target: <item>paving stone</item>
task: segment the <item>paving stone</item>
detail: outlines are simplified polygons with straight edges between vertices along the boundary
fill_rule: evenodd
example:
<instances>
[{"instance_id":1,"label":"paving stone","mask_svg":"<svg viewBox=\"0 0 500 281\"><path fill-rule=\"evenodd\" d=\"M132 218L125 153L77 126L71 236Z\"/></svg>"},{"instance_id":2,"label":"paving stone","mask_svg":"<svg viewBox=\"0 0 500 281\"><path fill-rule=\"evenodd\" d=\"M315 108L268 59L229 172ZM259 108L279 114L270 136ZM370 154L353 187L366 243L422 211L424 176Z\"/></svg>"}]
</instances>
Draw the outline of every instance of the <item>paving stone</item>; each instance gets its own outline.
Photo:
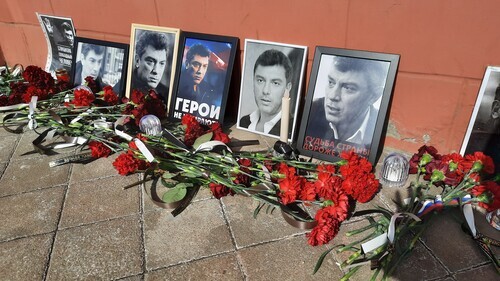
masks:
<instances>
[{"instance_id":1,"label":"paving stone","mask_svg":"<svg viewBox=\"0 0 500 281\"><path fill-rule=\"evenodd\" d=\"M0 196L20 193L46 187L50 187L67 183L69 171L69 166L67 165L59 166L51 168L48 164L49 161L44 157L39 158L25 159L17 161L11 161L7 167L0 181Z\"/></svg>"},{"instance_id":2,"label":"paving stone","mask_svg":"<svg viewBox=\"0 0 500 281\"><path fill-rule=\"evenodd\" d=\"M5 170L8 164L9 163L0 163L0 179Z\"/></svg>"},{"instance_id":3,"label":"paving stone","mask_svg":"<svg viewBox=\"0 0 500 281\"><path fill-rule=\"evenodd\" d=\"M1 139L0 144L0 162L6 161L10 161L9 160L15 148L17 142L18 136L0 136Z\"/></svg>"},{"instance_id":4,"label":"paving stone","mask_svg":"<svg viewBox=\"0 0 500 281\"><path fill-rule=\"evenodd\" d=\"M466 271L455 274L454 277L459 281L470 281L472 276L474 280L498 280L499 276L495 268L492 264L488 264L488 265L483 266Z\"/></svg>"},{"instance_id":5,"label":"paving stone","mask_svg":"<svg viewBox=\"0 0 500 281\"><path fill-rule=\"evenodd\" d=\"M425 244L429 247L436 257L440 259L443 263L450 271L454 272L460 269L476 266L489 260L482 252L474 240L461 229L461 224L464 220L460 210L455 210L446 211L434 216L433 220L431 221L432 225L424 232L423 237Z\"/></svg>"},{"instance_id":6,"label":"paving stone","mask_svg":"<svg viewBox=\"0 0 500 281\"><path fill-rule=\"evenodd\" d=\"M76 183L70 185L67 193L65 206L62 213L60 226L64 228L125 216L138 213L140 201L139 194L139 187L133 187L123 191L123 187L132 183L136 180L132 177L115 176L96 180Z\"/></svg>"},{"instance_id":7,"label":"paving stone","mask_svg":"<svg viewBox=\"0 0 500 281\"><path fill-rule=\"evenodd\" d=\"M135 275L137 276L132 276L118 279L116 280L125 281L142 281L144 280L143 275Z\"/></svg>"},{"instance_id":8,"label":"paving stone","mask_svg":"<svg viewBox=\"0 0 500 281\"><path fill-rule=\"evenodd\" d=\"M45 234L26 238L13 240L8 242L0 243L0 274L2 280L42 280L48 258L49 252L52 242L53 234Z\"/></svg>"},{"instance_id":9,"label":"paving stone","mask_svg":"<svg viewBox=\"0 0 500 281\"><path fill-rule=\"evenodd\" d=\"M239 268L235 254L227 254L225 255L208 258L159 270L146 274L145 281L175 280L244 280L243 274Z\"/></svg>"},{"instance_id":10,"label":"paving stone","mask_svg":"<svg viewBox=\"0 0 500 281\"><path fill-rule=\"evenodd\" d=\"M168 266L191 260L196 259L234 250L229 231L224 221L218 200L213 199L191 203L186 210L175 218L168 211L159 211L144 213L145 252L146 250L146 268L150 270Z\"/></svg>"},{"instance_id":11,"label":"paving stone","mask_svg":"<svg viewBox=\"0 0 500 281\"><path fill-rule=\"evenodd\" d=\"M140 220L137 216L134 216L78 227L62 230L57 233L47 276L47 280L81 280L100 279L107 280L120 278L140 274L142 271L141 267L142 261Z\"/></svg>"},{"instance_id":12,"label":"paving stone","mask_svg":"<svg viewBox=\"0 0 500 281\"><path fill-rule=\"evenodd\" d=\"M147 212L155 210L166 210L154 204L148 194L146 194L141 184L141 189L143 194L144 206L144 211ZM214 198L211 193L209 188L202 187L200 189L195 197L192 202L195 202L209 199ZM151 183L146 183L146 185L150 184Z\"/></svg>"},{"instance_id":13,"label":"paving stone","mask_svg":"<svg viewBox=\"0 0 500 281\"><path fill-rule=\"evenodd\" d=\"M119 175L118 173L112 164L119 154L114 154L106 158L100 158L86 164L78 163L74 163L72 169L70 180L71 183L89 180L106 177ZM138 175L131 175L127 177L133 178L138 182Z\"/></svg>"},{"instance_id":14,"label":"paving stone","mask_svg":"<svg viewBox=\"0 0 500 281\"><path fill-rule=\"evenodd\" d=\"M316 263L322 252L326 250L326 247L313 247L308 245L304 237L294 237L278 241L250 247L240 250L239 252L243 269L249 280L339 280L343 274L331 259L325 261L320 269L316 274L312 275Z\"/></svg>"},{"instance_id":15,"label":"paving stone","mask_svg":"<svg viewBox=\"0 0 500 281\"><path fill-rule=\"evenodd\" d=\"M56 229L62 204L64 193L64 187L56 187L52 188L16 195L0 198L0 220L3 224L0 228L0 241L31 235L50 232Z\"/></svg>"},{"instance_id":16,"label":"paving stone","mask_svg":"<svg viewBox=\"0 0 500 281\"><path fill-rule=\"evenodd\" d=\"M12 158L15 159L26 159L30 158L43 157L50 158L49 161L69 155L74 153L77 148L76 146L53 150L50 154L50 156L41 154L35 151L32 142L39 136L36 132L32 130L28 130L22 134L21 138ZM55 138L54 142L63 143L59 138ZM41 133L46 129L44 128L40 128L36 130ZM45 145L52 143L53 141L41 143Z\"/></svg>"},{"instance_id":17,"label":"paving stone","mask_svg":"<svg viewBox=\"0 0 500 281\"><path fill-rule=\"evenodd\" d=\"M256 219L252 216L259 203L251 198L239 195L224 197L223 201L228 219L237 247L244 247L250 245L286 237L300 233L304 233L305 231L291 226L283 218L280 210L276 209L271 213L266 214L266 206L261 210Z\"/></svg>"}]
</instances>

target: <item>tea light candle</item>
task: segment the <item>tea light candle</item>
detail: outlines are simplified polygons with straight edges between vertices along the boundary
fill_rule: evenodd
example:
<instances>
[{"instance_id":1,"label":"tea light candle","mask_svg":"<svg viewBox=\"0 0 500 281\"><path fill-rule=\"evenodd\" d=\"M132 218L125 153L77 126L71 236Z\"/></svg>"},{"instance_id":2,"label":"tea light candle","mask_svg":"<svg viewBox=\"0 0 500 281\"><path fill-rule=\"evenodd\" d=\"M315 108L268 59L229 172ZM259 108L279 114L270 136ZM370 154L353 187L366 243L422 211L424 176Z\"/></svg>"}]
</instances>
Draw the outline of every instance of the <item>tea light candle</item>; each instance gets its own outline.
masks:
<instances>
[{"instance_id":1,"label":"tea light candle","mask_svg":"<svg viewBox=\"0 0 500 281\"><path fill-rule=\"evenodd\" d=\"M288 141L289 122L290 106L290 97L289 90L286 90L284 95L282 98L281 122L280 131L280 141L287 143Z\"/></svg>"},{"instance_id":2,"label":"tea light candle","mask_svg":"<svg viewBox=\"0 0 500 281\"><path fill-rule=\"evenodd\" d=\"M381 183L387 186L394 187L400 187L404 185L407 180L408 176L409 167L409 163L407 159L401 155L397 153L392 153L384 159L384 161L380 175L380 179Z\"/></svg>"}]
</instances>

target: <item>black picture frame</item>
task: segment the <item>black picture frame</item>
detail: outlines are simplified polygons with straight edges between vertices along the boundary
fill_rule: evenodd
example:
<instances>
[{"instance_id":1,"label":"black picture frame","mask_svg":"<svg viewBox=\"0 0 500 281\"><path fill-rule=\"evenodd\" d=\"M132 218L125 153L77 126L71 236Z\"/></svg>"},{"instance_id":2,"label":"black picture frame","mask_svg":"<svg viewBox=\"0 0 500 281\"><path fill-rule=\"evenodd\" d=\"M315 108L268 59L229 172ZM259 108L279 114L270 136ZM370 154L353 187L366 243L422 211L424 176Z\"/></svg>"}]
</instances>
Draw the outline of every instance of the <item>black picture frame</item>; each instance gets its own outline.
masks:
<instances>
[{"instance_id":1,"label":"black picture frame","mask_svg":"<svg viewBox=\"0 0 500 281\"><path fill-rule=\"evenodd\" d=\"M301 154L330 162L339 161L341 152L353 150L361 156L367 158L374 166L379 150L379 145L399 63L400 55L366 51L316 46L313 64L297 144L297 148Z\"/></svg>"},{"instance_id":2,"label":"black picture frame","mask_svg":"<svg viewBox=\"0 0 500 281\"><path fill-rule=\"evenodd\" d=\"M174 81L177 58L177 53L179 46L179 38L181 30L177 28L164 27L132 23L130 37L130 52L127 75L128 77L125 93L126 97L130 97L131 92L136 89L145 92L149 92L152 88L163 100L169 109ZM144 53L140 56L137 52L139 42L147 49L151 46L151 56ZM157 46L151 44L165 44L165 50L157 50ZM150 63L154 66L145 66ZM155 70L163 68L160 72ZM146 34L149 36L141 36ZM154 72L151 68L155 68ZM159 72L158 76L155 72Z\"/></svg>"},{"instance_id":3,"label":"black picture frame","mask_svg":"<svg viewBox=\"0 0 500 281\"><path fill-rule=\"evenodd\" d=\"M480 151L491 157L495 164L495 173L500 173L500 66L488 66L485 72L469 123L460 151L461 155L471 154L475 152Z\"/></svg>"},{"instance_id":4,"label":"black picture frame","mask_svg":"<svg viewBox=\"0 0 500 281\"><path fill-rule=\"evenodd\" d=\"M182 32L179 45L181 50L177 58L177 66L174 84L174 90L171 97L169 116L172 120L180 120L184 114L190 114L196 117L200 123L208 125L214 122L223 123L231 78L238 45L238 38L235 37L189 32ZM193 56L190 62L186 61L188 53ZM192 49L192 53L187 52Z\"/></svg>"},{"instance_id":5,"label":"black picture frame","mask_svg":"<svg viewBox=\"0 0 500 281\"><path fill-rule=\"evenodd\" d=\"M91 73L97 70L97 75L94 79L98 92L108 85L113 87L113 89L120 99L124 96L125 90L125 82L127 79L129 45L120 43L81 37L75 37L75 42L73 50L73 54L71 77L70 83L74 86L85 84L84 76L84 67L88 68L87 73ZM88 50L86 55L83 54L83 49ZM86 45L90 46L90 48L84 47Z\"/></svg>"},{"instance_id":6,"label":"black picture frame","mask_svg":"<svg viewBox=\"0 0 500 281\"><path fill-rule=\"evenodd\" d=\"M246 39L239 102L237 124L238 129L274 138L278 138L285 142L293 141L298 121L299 106L307 60L308 46L305 46L251 39ZM281 128L284 114L282 108L283 97L288 93L289 97L289 110L287 119L288 127L287 135L284 128L282 136ZM259 128L259 122L266 118L265 113L270 120L266 122ZM285 79L288 71L290 79ZM287 64L291 66L285 68ZM277 85L276 87L269 85Z\"/></svg>"}]
</instances>

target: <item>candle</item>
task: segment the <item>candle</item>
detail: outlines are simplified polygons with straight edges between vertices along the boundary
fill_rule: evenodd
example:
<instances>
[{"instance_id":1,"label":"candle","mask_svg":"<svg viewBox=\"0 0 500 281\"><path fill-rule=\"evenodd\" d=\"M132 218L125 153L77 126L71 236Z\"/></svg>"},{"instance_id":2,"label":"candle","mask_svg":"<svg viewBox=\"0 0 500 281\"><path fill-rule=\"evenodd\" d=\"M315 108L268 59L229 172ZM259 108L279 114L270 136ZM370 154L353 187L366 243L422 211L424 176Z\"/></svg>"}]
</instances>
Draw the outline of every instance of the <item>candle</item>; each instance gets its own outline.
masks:
<instances>
[{"instance_id":1,"label":"candle","mask_svg":"<svg viewBox=\"0 0 500 281\"><path fill-rule=\"evenodd\" d=\"M280 141L288 143L289 120L290 106L290 96L288 88L285 92L284 96L282 98L281 119L280 134Z\"/></svg>"}]
</instances>

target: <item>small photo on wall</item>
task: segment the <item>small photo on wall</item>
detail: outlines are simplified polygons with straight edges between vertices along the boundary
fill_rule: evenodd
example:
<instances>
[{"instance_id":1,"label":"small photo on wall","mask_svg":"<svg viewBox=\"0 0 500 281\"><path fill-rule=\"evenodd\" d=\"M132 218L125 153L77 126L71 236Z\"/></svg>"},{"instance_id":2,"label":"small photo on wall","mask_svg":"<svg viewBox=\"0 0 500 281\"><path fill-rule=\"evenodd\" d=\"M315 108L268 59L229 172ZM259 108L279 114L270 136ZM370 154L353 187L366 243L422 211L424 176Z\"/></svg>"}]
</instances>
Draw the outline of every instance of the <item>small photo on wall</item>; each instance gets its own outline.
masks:
<instances>
[{"instance_id":1,"label":"small photo on wall","mask_svg":"<svg viewBox=\"0 0 500 281\"><path fill-rule=\"evenodd\" d=\"M129 98L132 90L138 90L147 93L151 90L155 90L158 95L164 100L168 107L173 86L173 78L175 74L175 68L180 30L172 28L135 24L132 24L131 37L131 54L129 60L128 78L126 90L126 96Z\"/></svg>"},{"instance_id":2,"label":"small photo on wall","mask_svg":"<svg viewBox=\"0 0 500 281\"><path fill-rule=\"evenodd\" d=\"M128 45L119 43L92 39L88 38L76 37L74 49L74 58L72 64L72 84L75 86L87 84L86 77L92 77L96 87L95 91L99 92L106 86L111 86L116 94L120 97L123 97L124 91L124 81L126 81L126 74L128 58Z\"/></svg>"},{"instance_id":3,"label":"small photo on wall","mask_svg":"<svg viewBox=\"0 0 500 281\"><path fill-rule=\"evenodd\" d=\"M307 47L303 46L247 39L245 39L245 51L239 104L237 128L279 139L282 122L288 124L288 136L284 138L291 141L295 133L297 114L307 54ZM283 106L290 109L285 113L287 120L282 121L282 103L284 95L289 95L289 106Z\"/></svg>"},{"instance_id":4,"label":"small photo on wall","mask_svg":"<svg viewBox=\"0 0 500 281\"><path fill-rule=\"evenodd\" d=\"M226 104L235 56L239 38L187 32L183 32L181 36L180 42L182 53L178 58L173 98L171 104L170 115L173 119L180 120L184 114L190 114L196 117L200 123L208 125L214 122L223 123Z\"/></svg>"},{"instance_id":5,"label":"small photo on wall","mask_svg":"<svg viewBox=\"0 0 500 281\"><path fill-rule=\"evenodd\" d=\"M485 73L478 95L464 140L460 151L462 155L471 154L475 152L480 151L493 158L495 165L495 172L500 174L500 67L496 66L488 66Z\"/></svg>"}]
</instances>

